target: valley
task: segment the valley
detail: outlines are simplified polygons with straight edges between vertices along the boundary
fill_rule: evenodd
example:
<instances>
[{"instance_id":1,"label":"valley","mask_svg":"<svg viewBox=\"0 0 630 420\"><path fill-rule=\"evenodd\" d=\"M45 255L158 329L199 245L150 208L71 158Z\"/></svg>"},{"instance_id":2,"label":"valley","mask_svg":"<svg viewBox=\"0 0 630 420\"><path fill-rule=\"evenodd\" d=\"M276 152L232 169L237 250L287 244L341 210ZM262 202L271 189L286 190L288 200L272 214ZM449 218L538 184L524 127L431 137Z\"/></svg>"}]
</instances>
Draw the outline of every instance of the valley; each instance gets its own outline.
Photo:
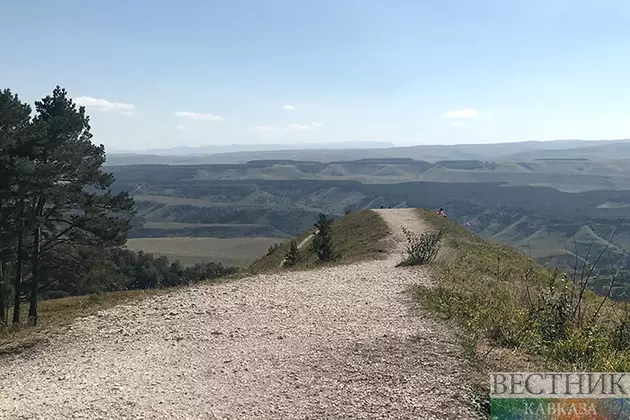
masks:
<instances>
[{"instance_id":1,"label":"valley","mask_svg":"<svg viewBox=\"0 0 630 420\"><path fill-rule=\"evenodd\" d=\"M622 275L612 293L618 297L624 296L630 280L626 280L624 267L630 266L630 224L621 221L630 205L630 160L596 160L580 157L597 146L601 156L613 142L594 146L588 142L580 148L568 141L571 150L519 151L531 157L543 154L558 156L550 159L513 162L504 161L448 160L432 162L407 158L366 158L349 161L322 161L256 160L241 164L171 165L126 165L109 167L116 177L115 191L130 191L139 210L130 233L129 247L178 259L184 264L213 260L242 266L263 255L273 243L284 241L311 228L319 212L334 217L365 209L412 207L435 209L443 207L450 217L473 232L498 243L512 246L544 263L571 271L577 262L593 261L602 253L599 265L605 272L619 268ZM606 280L598 280L591 286L604 290ZM302 152L317 156L318 150Z\"/></svg>"}]
</instances>

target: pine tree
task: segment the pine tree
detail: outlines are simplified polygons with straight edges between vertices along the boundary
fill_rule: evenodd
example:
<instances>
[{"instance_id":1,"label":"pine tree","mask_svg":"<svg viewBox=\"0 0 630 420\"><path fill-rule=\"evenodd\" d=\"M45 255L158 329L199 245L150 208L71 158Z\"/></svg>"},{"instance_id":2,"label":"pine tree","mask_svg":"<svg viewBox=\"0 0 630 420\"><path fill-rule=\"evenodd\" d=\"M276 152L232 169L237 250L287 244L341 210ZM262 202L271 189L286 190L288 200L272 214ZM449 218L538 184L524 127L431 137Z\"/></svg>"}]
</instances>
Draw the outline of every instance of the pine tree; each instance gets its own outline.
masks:
<instances>
[{"instance_id":1,"label":"pine tree","mask_svg":"<svg viewBox=\"0 0 630 420\"><path fill-rule=\"evenodd\" d=\"M25 145L29 138L28 134L31 124L31 107L27 104L21 102L17 94L13 94L8 88L0 92L0 324L8 322L8 274L7 265L9 261L13 260L13 270L14 276L13 283L14 295L13 322L19 322L20 317L23 253L23 230L25 202L25 196L24 181L27 176L27 169L28 149Z\"/></svg>"},{"instance_id":2,"label":"pine tree","mask_svg":"<svg viewBox=\"0 0 630 420\"><path fill-rule=\"evenodd\" d=\"M8 90L0 92L0 263L0 313L4 314L6 265L10 265L14 276L13 295L14 300L13 323L20 323L20 306L23 295L23 276L30 268L29 307L29 323L37 324L37 307L38 297L43 288L61 278L78 279L82 273L93 271L103 262L93 256L106 255L108 248L124 244L134 210L134 202L127 192L113 195L110 188L114 180L113 176L102 171L105 160L104 146L92 144L89 121L82 106L77 108L64 89L57 87L52 94L35 103L36 115L31 119L31 109Z\"/></svg>"},{"instance_id":3,"label":"pine tree","mask_svg":"<svg viewBox=\"0 0 630 420\"><path fill-rule=\"evenodd\" d=\"M313 225L318 229L313 242L313 246L320 262L326 262L333 261L336 257L332 237L332 219L328 219L325 214L321 213L319 216L318 221Z\"/></svg>"},{"instance_id":4,"label":"pine tree","mask_svg":"<svg viewBox=\"0 0 630 420\"><path fill-rule=\"evenodd\" d=\"M291 267L295 266L298 260L299 251L296 243L293 239L290 243L290 247L285 256L284 262L284 266Z\"/></svg>"},{"instance_id":5,"label":"pine tree","mask_svg":"<svg viewBox=\"0 0 630 420\"><path fill-rule=\"evenodd\" d=\"M35 103L38 114L33 120L35 139L33 146L33 169L30 188L32 193L28 229L32 237L31 248L31 280L29 314L29 322L35 325L37 321L37 302L41 277L46 268L41 265L44 256L53 261L56 248L63 244L71 244L74 248L87 247L105 248L124 244L130 225L129 217L133 212L133 201L127 193L112 195L110 188L114 180L113 175L102 172L102 166L105 162L105 147L93 145L89 122L84 107L78 107L67 96L67 92L57 85L52 94Z\"/></svg>"}]
</instances>

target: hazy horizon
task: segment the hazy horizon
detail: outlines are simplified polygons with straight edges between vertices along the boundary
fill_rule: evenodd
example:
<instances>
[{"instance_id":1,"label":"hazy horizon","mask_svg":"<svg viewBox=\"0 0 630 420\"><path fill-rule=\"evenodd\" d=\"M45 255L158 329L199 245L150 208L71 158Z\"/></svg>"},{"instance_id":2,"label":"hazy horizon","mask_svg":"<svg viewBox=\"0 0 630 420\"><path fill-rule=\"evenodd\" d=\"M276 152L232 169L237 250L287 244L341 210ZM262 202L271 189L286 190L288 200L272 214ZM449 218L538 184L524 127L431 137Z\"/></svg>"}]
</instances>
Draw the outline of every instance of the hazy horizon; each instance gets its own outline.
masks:
<instances>
[{"instance_id":1,"label":"hazy horizon","mask_svg":"<svg viewBox=\"0 0 630 420\"><path fill-rule=\"evenodd\" d=\"M0 81L31 104L61 85L90 114L94 141L111 150L141 150L184 146L325 143L343 141L393 141L397 146L511 142L534 140L630 138L630 86L627 82L630 4L621 0L586 1L540 0L516 3L496 0L427 2L363 0L300 2L289 0L224 2L184 0L175 3L162 0L91 2L68 0L54 3L26 1L6 2L0 36L5 39Z\"/></svg>"},{"instance_id":2,"label":"hazy horizon","mask_svg":"<svg viewBox=\"0 0 630 420\"><path fill-rule=\"evenodd\" d=\"M561 143L582 142L586 143L613 142L630 142L630 138L618 139L598 139L594 140L580 139L529 140L486 143L463 143L441 144L396 144L396 142L377 141L369 142L345 142L341 141L331 142L320 142L306 143L302 145L297 144L283 143L248 144L244 143L222 144L212 144L197 146L182 145L162 148L130 149L105 149L108 154L149 154L159 152L165 152L176 150L186 149L192 152L213 148L241 148L249 151L292 150L326 149L328 145L332 149L356 148L357 149L410 147L419 146L449 146L453 147L464 146L488 146L506 144L531 143L550 143L557 142ZM364 146L357 146L360 144Z\"/></svg>"}]
</instances>

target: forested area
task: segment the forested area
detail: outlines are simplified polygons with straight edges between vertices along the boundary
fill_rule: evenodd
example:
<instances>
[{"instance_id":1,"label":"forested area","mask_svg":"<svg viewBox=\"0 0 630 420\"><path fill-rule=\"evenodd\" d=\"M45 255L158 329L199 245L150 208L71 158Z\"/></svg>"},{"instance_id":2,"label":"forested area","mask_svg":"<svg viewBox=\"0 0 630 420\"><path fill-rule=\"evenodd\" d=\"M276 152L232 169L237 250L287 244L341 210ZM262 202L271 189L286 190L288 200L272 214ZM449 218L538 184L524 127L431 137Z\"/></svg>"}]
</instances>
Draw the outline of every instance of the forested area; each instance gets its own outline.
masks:
<instances>
[{"instance_id":1,"label":"forested area","mask_svg":"<svg viewBox=\"0 0 630 420\"><path fill-rule=\"evenodd\" d=\"M50 95L35 103L34 109L8 89L0 91L0 325L14 324L24 321L22 306L28 305L28 323L37 324L37 305L39 299L109 291L173 286L221 276L235 271L220 264L210 263L184 268L181 264L140 252L136 253L123 248L135 212L134 199L126 192L112 193L113 175L102 170L105 159L104 146L93 144L89 120L83 107L78 107L58 85Z\"/></svg>"}]
</instances>

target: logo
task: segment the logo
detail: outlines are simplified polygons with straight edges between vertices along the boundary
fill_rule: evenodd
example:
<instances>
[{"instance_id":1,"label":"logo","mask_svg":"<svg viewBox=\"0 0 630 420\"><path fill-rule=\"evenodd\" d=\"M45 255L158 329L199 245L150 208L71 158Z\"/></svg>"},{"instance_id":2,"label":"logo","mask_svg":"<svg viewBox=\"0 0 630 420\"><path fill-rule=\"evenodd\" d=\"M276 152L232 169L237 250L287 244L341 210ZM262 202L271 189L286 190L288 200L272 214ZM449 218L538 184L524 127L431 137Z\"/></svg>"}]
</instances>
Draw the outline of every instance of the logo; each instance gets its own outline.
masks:
<instances>
[{"instance_id":1,"label":"logo","mask_svg":"<svg viewBox=\"0 0 630 420\"><path fill-rule=\"evenodd\" d=\"M511 372L509 373L491 373L490 378L490 396L491 418L499 420L529 420L550 419L565 420L590 419L597 420L620 419L630 419L630 373L606 372L602 373L582 372Z\"/></svg>"}]
</instances>

